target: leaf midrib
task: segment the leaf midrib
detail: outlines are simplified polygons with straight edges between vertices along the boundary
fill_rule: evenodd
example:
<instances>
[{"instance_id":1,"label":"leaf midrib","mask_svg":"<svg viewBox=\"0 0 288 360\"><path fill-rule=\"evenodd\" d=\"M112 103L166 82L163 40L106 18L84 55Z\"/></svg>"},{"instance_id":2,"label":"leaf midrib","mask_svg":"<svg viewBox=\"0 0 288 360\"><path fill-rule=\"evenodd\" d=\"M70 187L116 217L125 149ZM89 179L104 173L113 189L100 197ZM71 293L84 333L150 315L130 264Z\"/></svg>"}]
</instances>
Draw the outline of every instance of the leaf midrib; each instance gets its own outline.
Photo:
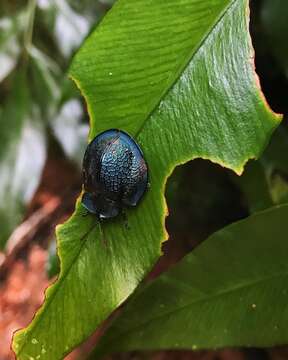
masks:
<instances>
[{"instance_id":1,"label":"leaf midrib","mask_svg":"<svg viewBox=\"0 0 288 360\"><path fill-rule=\"evenodd\" d=\"M203 36L203 37L199 43L191 52L187 58L187 60L180 64L178 71L176 71L176 76L173 74L171 77L175 76L175 79L171 83L171 85L164 89L159 98L159 100L147 115L146 119L144 120L139 129L134 136L136 140L140 134L145 126L147 121L156 110L162 100L166 95L170 91L180 78L183 73L193 59L195 57L206 41L211 35L215 29L220 23L224 17L230 10L238 0L231 0L229 4L224 8L215 21ZM170 76L167 80L167 83L169 83Z\"/></svg>"},{"instance_id":2,"label":"leaf midrib","mask_svg":"<svg viewBox=\"0 0 288 360\"><path fill-rule=\"evenodd\" d=\"M234 292L247 288L256 286L267 281L271 280L275 278L286 277L288 276L288 270L287 272L271 274L271 275L264 277L260 279L256 279L255 281L247 282L238 286L233 287L216 293L210 296L208 295L199 299L192 301L187 304L171 310L144 322L134 327L129 328L129 330L119 334L114 337L113 336L109 342L105 344L105 347L114 341L115 339L120 338L144 326L148 325L153 322L157 321L167 316L181 311L194 305L198 303L204 302L208 302L217 298L220 298ZM194 289L190 284L188 284L189 288ZM137 296L141 296L140 292ZM184 286L187 286L186 282ZM96 352L97 354L97 349Z\"/></svg>"}]
</instances>

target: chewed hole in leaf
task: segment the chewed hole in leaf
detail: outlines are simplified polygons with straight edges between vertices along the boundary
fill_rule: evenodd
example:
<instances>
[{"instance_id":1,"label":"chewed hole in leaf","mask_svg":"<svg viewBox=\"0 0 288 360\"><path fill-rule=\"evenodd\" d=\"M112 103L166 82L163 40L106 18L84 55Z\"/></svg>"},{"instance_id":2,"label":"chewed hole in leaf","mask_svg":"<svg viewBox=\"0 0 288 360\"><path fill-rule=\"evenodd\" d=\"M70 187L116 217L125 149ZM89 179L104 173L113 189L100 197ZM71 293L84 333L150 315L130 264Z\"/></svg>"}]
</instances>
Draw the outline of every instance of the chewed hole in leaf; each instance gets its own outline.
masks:
<instances>
[{"instance_id":1,"label":"chewed hole in leaf","mask_svg":"<svg viewBox=\"0 0 288 360\"><path fill-rule=\"evenodd\" d=\"M150 275L153 277L169 267L180 259L214 232L231 223L249 215L243 192L239 188L233 180L234 174L230 171L208 161L200 159L196 159L176 168L168 180L166 187L166 199L169 215L166 219L166 228L169 234L169 241L163 243L162 251L164 253Z\"/></svg>"}]
</instances>

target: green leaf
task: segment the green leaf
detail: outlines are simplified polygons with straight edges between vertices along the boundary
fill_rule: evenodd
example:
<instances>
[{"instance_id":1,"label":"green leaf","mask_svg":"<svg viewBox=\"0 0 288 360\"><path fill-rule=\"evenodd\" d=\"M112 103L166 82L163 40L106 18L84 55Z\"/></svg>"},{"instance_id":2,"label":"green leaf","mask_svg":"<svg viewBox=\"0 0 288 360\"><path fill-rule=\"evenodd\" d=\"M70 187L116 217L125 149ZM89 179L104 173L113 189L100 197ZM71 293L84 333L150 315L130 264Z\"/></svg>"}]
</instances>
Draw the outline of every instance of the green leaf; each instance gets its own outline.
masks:
<instances>
[{"instance_id":1,"label":"green leaf","mask_svg":"<svg viewBox=\"0 0 288 360\"><path fill-rule=\"evenodd\" d=\"M50 279L54 277L59 274L60 269L60 265L56 247L56 243L55 239L52 239L48 249L48 258L46 264L46 270L48 278Z\"/></svg>"},{"instance_id":2,"label":"green leaf","mask_svg":"<svg viewBox=\"0 0 288 360\"><path fill-rule=\"evenodd\" d=\"M284 127L285 123L284 121L282 126L281 126L276 130L271 139L271 143L267 147L260 160L264 167L268 169L271 173L273 170L277 170L288 175L288 168L287 157L286 155L288 151L288 130Z\"/></svg>"},{"instance_id":3,"label":"green leaf","mask_svg":"<svg viewBox=\"0 0 288 360\"><path fill-rule=\"evenodd\" d=\"M23 31L24 26L25 22L25 18L23 12L19 12L12 17L4 17L0 18L0 61L1 65L0 72L0 82L14 69L17 64L18 58L20 54L19 34Z\"/></svg>"},{"instance_id":4,"label":"green leaf","mask_svg":"<svg viewBox=\"0 0 288 360\"><path fill-rule=\"evenodd\" d=\"M34 46L29 49L30 60L29 73L30 81L29 85L33 102L37 104L41 113L41 119L48 122L50 120L56 115L59 105L61 92L60 91L60 82L63 76L58 67L51 59Z\"/></svg>"},{"instance_id":5,"label":"green leaf","mask_svg":"<svg viewBox=\"0 0 288 360\"><path fill-rule=\"evenodd\" d=\"M136 209L127 210L128 228L122 218L103 223L101 229L94 216L83 217L80 203L71 219L58 230L58 242L61 270L58 280L46 293L46 301L29 326L15 335L13 348L20 360L41 355L41 359L60 359L84 339L118 306L129 296L161 255L161 243L168 238L164 226L167 211L164 196L165 183L175 166L197 157L207 158L240 173L247 159L258 157L280 119L267 108L259 88L254 70L252 47L248 31L248 1L244 0L158 0L119 0L86 42L76 56L70 71L86 99L91 119L90 139L100 131L109 128L120 128L134 135L142 148L149 167L150 186L144 199Z\"/></svg>"},{"instance_id":6,"label":"green leaf","mask_svg":"<svg viewBox=\"0 0 288 360\"><path fill-rule=\"evenodd\" d=\"M280 204L287 203L288 201L288 186L287 177L286 179L280 175L276 174L272 177L271 182L271 193L273 200L276 204Z\"/></svg>"},{"instance_id":7,"label":"green leaf","mask_svg":"<svg viewBox=\"0 0 288 360\"><path fill-rule=\"evenodd\" d=\"M288 203L288 170L287 157L286 155L288 151L288 133L285 127L283 122L283 126L278 127L277 131L273 134L271 143L268 146L260 160L263 169L268 180L271 196L274 204Z\"/></svg>"},{"instance_id":8,"label":"green leaf","mask_svg":"<svg viewBox=\"0 0 288 360\"><path fill-rule=\"evenodd\" d=\"M0 241L0 248L3 248L8 237L13 229L21 220L24 212L25 206L31 199L38 185L46 157L46 148L43 124L34 120L37 114L33 108L25 74L21 70L15 77L12 84L12 90L9 98L0 114L0 207L0 220L1 224Z\"/></svg>"},{"instance_id":9,"label":"green leaf","mask_svg":"<svg viewBox=\"0 0 288 360\"><path fill-rule=\"evenodd\" d=\"M283 126L279 126L272 136L270 143L261 157L258 161L253 161L248 163L242 176L238 177L232 174L232 178L242 191L244 195L249 209L252 212L260 211L281 203L286 203L288 198L288 185L287 181L288 171L287 157L286 155L288 151L288 135L283 123Z\"/></svg>"},{"instance_id":10,"label":"green leaf","mask_svg":"<svg viewBox=\"0 0 288 360\"><path fill-rule=\"evenodd\" d=\"M281 207L275 207L228 226L214 234L173 268L140 290L127 305L102 338L94 355L102 356L111 352L139 350L172 349L201 349L237 346L254 346L258 347L278 345L288 343L287 322L287 307L288 293L287 282L288 266L287 262L288 204Z\"/></svg>"},{"instance_id":11,"label":"green leaf","mask_svg":"<svg viewBox=\"0 0 288 360\"><path fill-rule=\"evenodd\" d=\"M69 57L74 49L79 46L81 42L87 34L89 30L89 23L85 17L77 13L71 8L66 0L56 0L54 4L56 12L54 32L56 37L59 48L65 57Z\"/></svg>"},{"instance_id":12,"label":"green leaf","mask_svg":"<svg viewBox=\"0 0 288 360\"><path fill-rule=\"evenodd\" d=\"M233 173L232 178L241 190L245 198L247 207L251 213L257 212L268 208L274 205L272 198L268 180L269 180L265 170L266 170L265 166L259 161L254 161L248 163L245 168L243 175L239 177L234 174Z\"/></svg>"},{"instance_id":13,"label":"green leaf","mask_svg":"<svg viewBox=\"0 0 288 360\"><path fill-rule=\"evenodd\" d=\"M84 154L87 144L87 136L89 129L89 125L82 122L83 114L83 108L80 102L77 98L72 98L65 102L59 110L59 112L55 118L51 122L51 126L58 141L61 145L67 157L72 160L80 167L82 166L82 162Z\"/></svg>"}]
</instances>

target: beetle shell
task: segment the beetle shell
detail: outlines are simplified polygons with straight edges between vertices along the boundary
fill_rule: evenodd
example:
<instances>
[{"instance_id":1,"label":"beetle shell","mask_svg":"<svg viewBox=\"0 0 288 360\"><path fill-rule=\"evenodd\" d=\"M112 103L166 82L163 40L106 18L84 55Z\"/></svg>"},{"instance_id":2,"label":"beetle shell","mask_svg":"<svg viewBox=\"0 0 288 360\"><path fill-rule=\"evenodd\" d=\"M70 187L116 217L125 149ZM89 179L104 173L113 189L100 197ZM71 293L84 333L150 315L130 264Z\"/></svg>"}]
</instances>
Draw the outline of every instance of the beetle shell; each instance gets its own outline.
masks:
<instances>
[{"instance_id":1,"label":"beetle shell","mask_svg":"<svg viewBox=\"0 0 288 360\"><path fill-rule=\"evenodd\" d=\"M112 129L101 133L92 140L88 146L85 153L83 163L83 173L84 193L82 199L83 206L91 213L95 214L99 218L112 218L117 216L124 206L136 206L147 189L148 177L148 169L141 150L135 141L126 133L120 130Z\"/></svg>"}]
</instances>

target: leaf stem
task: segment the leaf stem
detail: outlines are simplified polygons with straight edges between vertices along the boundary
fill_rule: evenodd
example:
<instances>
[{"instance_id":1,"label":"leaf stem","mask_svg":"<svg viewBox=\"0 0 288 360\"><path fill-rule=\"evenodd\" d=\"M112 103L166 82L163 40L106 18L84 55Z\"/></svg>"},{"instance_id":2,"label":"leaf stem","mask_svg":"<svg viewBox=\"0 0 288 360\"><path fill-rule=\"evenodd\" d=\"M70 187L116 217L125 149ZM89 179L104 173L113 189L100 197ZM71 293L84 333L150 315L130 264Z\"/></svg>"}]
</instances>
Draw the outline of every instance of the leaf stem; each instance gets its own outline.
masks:
<instances>
[{"instance_id":1,"label":"leaf stem","mask_svg":"<svg viewBox=\"0 0 288 360\"><path fill-rule=\"evenodd\" d=\"M26 30L24 34L24 56L27 61L29 56L29 55L32 44L33 32L35 17L35 13L37 4L37 0L28 0L27 11L27 17L28 17Z\"/></svg>"}]
</instances>

